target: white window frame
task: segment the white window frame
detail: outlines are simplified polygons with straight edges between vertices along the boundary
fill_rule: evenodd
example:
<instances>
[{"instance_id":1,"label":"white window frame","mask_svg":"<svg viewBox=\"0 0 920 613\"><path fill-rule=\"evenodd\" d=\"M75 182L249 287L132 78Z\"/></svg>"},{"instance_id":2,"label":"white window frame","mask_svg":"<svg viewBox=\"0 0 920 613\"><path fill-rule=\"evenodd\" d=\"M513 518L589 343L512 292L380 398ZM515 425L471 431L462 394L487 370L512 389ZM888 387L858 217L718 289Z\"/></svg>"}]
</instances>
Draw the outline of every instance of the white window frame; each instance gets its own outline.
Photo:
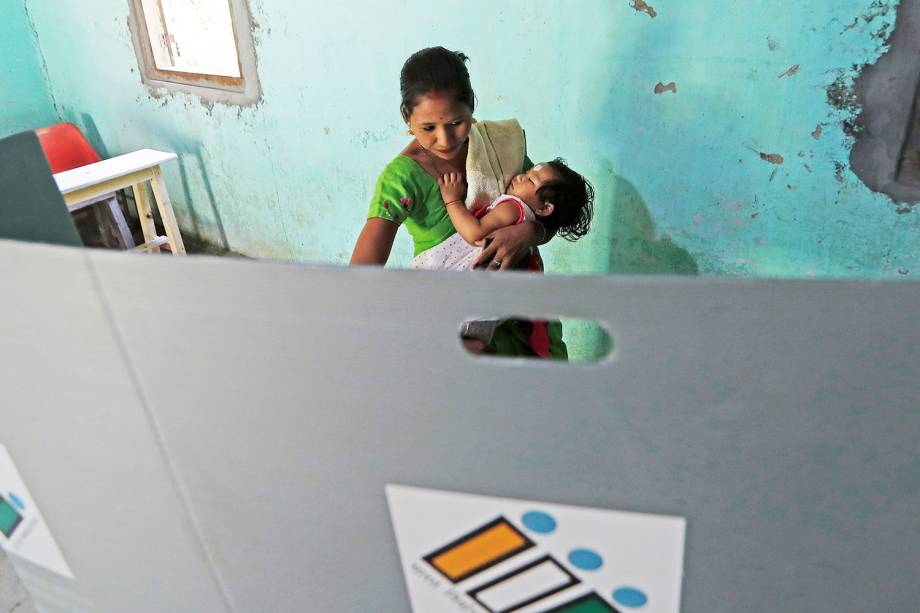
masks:
<instances>
[{"instance_id":1,"label":"white window frame","mask_svg":"<svg viewBox=\"0 0 920 613\"><path fill-rule=\"evenodd\" d=\"M144 83L153 90L165 89L171 92L182 92L196 94L205 101L245 106L259 102L261 92L257 76L255 47L252 35L252 23L247 0L228 0L236 44L241 77L240 78L157 69L154 57L141 0L128 0L130 8L129 22L141 75Z\"/></svg>"}]
</instances>

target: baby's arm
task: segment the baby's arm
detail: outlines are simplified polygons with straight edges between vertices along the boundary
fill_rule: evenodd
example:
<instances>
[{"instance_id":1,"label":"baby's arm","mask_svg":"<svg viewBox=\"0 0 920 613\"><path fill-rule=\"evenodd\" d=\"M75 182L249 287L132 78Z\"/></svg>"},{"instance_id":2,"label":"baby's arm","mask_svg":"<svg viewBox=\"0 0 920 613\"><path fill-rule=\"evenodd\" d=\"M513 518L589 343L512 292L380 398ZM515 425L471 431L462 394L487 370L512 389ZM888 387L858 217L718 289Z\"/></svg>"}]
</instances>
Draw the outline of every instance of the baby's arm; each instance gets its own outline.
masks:
<instances>
[{"instance_id":1,"label":"baby's arm","mask_svg":"<svg viewBox=\"0 0 920 613\"><path fill-rule=\"evenodd\" d=\"M497 228L512 225L517 221L519 213L518 208L512 203L502 203L478 220L466 207L463 197L465 186L461 173L452 172L442 175L437 181L449 216L455 228L464 240L470 244L475 244L493 232Z\"/></svg>"}]
</instances>

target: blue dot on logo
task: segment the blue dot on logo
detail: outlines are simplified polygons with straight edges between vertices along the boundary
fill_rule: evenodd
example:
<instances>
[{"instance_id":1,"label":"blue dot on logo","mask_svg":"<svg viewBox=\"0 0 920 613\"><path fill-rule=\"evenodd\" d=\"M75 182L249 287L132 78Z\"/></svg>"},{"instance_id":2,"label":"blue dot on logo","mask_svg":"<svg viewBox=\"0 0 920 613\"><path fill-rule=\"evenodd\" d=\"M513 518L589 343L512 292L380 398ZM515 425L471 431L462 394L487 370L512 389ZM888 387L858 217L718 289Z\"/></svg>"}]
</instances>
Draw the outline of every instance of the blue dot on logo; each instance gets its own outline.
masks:
<instances>
[{"instance_id":1,"label":"blue dot on logo","mask_svg":"<svg viewBox=\"0 0 920 613\"><path fill-rule=\"evenodd\" d=\"M537 533L544 534L550 533L555 530L557 525L555 519L547 513L536 511L531 511L524 514L522 518L523 524L530 530Z\"/></svg>"},{"instance_id":2,"label":"blue dot on logo","mask_svg":"<svg viewBox=\"0 0 920 613\"><path fill-rule=\"evenodd\" d=\"M598 570L603 564L603 558L596 552L589 549L576 549L569 552L568 559L571 564L577 568L584 570Z\"/></svg>"},{"instance_id":3,"label":"blue dot on logo","mask_svg":"<svg viewBox=\"0 0 920 613\"><path fill-rule=\"evenodd\" d=\"M644 606L649 601L645 593L638 589L629 587L623 587L613 591L613 598L615 602L624 606L636 608Z\"/></svg>"},{"instance_id":4,"label":"blue dot on logo","mask_svg":"<svg viewBox=\"0 0 920 613\"><path fill-rule=\"evenodd\" d=\"M25 506L21 499L13 493L11 491L9 494L10 501L20 510L25 510Z\"/></svg>"}]
</instances>

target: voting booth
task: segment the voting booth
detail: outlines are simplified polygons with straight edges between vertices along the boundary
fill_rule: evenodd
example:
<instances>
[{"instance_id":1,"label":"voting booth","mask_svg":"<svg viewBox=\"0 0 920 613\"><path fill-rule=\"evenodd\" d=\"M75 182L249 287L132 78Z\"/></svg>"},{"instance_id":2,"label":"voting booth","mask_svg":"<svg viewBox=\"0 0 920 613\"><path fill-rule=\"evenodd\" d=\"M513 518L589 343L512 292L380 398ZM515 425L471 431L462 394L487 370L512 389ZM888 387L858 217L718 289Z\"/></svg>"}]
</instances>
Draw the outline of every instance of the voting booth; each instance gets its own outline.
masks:
<instances>
[{"instance_id":1,"label":"voting booth","mask_svg":"<svg viewBox=\"0 0 920 613\"><path fill-rule=\"evenodd\" d=\"M916 611L920 557L920 328L917 324L920 286L912 283L535 276L512 273L447 274L327 267L209 258L167 258L5 241L1 243L0 371L5 548L40 610L51 611L471 611ZM464 318L507 315L580 318L601 322L613 339L613 354L598 363L579 364L473 356L461 347L457 331Z\"/></svg>"}]
</instances>

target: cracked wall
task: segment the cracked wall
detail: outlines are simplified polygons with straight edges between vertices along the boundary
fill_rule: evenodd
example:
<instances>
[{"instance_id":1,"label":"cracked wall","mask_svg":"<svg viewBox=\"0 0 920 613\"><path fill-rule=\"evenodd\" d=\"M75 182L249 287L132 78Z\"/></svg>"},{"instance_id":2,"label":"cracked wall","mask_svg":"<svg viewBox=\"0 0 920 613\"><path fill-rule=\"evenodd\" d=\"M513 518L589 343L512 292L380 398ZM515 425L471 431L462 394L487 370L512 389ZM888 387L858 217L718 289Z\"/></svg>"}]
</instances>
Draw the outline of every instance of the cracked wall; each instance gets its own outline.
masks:
<instances>
[{"instance_id":1,"label":"cracked wall","mask_svg":"<svg viewBox=\"0 0 920 613\"><path fill-rule=\"evenodd\" d=\"M151 96L140 80L127 26L128 0L98 0L90 12L80 0L28 1L61 118L77 122L104 153L114 154L145 146L176 151L180 159L165 174L184 231L253 256L344 263L361 227L377 174L407 141L399 115L398 72L406 56L425 45L442 44L468 53L481 118L517 117L525 127L533 160L562 156L591 179L599 196L594 231L578 244L555 241L545 250L548 269L563 272L667 273L751 276L909 278L920 269L920 224L917 210L902 212L851 163L862 100L854 79L884 59L899 10L897 0L769 0L681 3L670 0L609 0L531 2L471 0L464 15L434 2L423 11L407 10L405 3L353 0L308 7L293 0L250 1L263 97L256 107L203 106L190 95ZM407 262L411 250L403 234L392 259ZM899 12L915 9L918 0L905 0Z\"/></svg>"},{"instance_id":2,"label":"cracked wall","mask_svg":"<svg viewBox=\"0 0 920 613\"><path fill-rule=\"evenodd\" d=\"M0 57L3 61L0 65L0 137L24 130L40 127L54 122L55 115L49 89L43 74L41 59L23 0L4 0L0 5Z\"/></svg>"}]
</instances>

